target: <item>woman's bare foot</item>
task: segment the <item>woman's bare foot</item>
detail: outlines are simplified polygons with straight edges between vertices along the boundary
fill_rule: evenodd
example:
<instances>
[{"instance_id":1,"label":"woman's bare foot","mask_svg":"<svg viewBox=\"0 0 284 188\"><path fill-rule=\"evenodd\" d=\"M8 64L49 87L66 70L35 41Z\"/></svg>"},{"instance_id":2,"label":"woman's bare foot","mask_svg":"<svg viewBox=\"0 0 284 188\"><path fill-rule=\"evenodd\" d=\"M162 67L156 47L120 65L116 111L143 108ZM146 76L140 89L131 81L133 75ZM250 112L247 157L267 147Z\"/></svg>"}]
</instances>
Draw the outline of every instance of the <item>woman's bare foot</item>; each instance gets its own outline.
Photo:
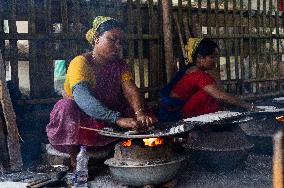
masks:
<instances>
[{"instance_id":1,"label":"woman's bare foot","mask_svg":"<svg viewBox=\"0 0 284 188\"><path fill-rule=\"evenodd\" d=\"M76 160L77 154L78 154L80 150L80 146L74 145L70 146L65 146L67 151L70 156L70 163L72 172L74 172L76 169Z\"/></svg>"}]
</instances>

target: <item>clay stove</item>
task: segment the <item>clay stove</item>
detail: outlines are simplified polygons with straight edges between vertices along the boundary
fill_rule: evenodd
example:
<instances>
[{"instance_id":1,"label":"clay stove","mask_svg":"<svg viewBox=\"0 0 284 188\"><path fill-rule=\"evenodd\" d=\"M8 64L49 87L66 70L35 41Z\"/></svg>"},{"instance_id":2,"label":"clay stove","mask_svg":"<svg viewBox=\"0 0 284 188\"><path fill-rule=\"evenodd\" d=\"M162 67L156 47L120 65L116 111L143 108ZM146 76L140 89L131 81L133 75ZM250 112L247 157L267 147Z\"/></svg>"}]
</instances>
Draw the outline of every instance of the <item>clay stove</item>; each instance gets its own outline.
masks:
<instances>
[{"instance_id":1,"label":"clay stove","mask_svg":"<svg viewBox=\"0 0 284 188\"><path fill-rule=\"evenodd\" d=\"M162 137L157 138L148 138L142 139L138 138L132 139L126 139L118 143L115 147L115 153L113 158L107 160L105 164L109 165L112 174L114 178L128 185L138 186L142 186L152 184L160 184L168 181L174 178L176 175L182 162L185 158L176 154L172 150L172 144L170 138Z\"/></svg>"},{"instance_id":2,"label":"clay stove","mask_svg":"<svg viewBox=\"0 0 284 188\"><path fill-rule=\"evenodd\" d=\"M135 161L143 163L152 162L154 161L157 162L161 161L162 162L170 161L172 159L173 155L171 144L168 139L160 138L149 138L147 139L128 139L123 141L119 143L115 146L115 151L114 158L119 159Z\"/></svg>"}]
</instances>

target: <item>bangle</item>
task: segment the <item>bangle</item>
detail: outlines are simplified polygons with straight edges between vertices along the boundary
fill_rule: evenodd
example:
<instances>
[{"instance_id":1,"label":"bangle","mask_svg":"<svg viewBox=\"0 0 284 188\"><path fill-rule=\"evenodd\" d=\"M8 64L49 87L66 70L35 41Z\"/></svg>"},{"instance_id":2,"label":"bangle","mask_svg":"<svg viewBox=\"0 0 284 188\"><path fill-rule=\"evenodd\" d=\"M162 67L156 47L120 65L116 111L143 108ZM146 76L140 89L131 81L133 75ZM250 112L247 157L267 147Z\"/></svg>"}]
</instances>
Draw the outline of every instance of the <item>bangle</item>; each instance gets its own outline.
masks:
<instances>
[{"instance_id":1,"label":"bangle","mask_svg":"<svg viewBox=\"0 0 284 188\"><path fill-rule=\"evenodd\" d=\"M253 103L251 103L251 106L250 111L254 111L253 110L255 107Z\"/></svg>"},{"instance_id":2,"label":"bangle","mask_svg":"<svg viewBox=\"0 0 284 188\"><path fill-rule=\"evenodd\" d=\"M143 109L141 108L135 112L135 116L136 115L140 112L142 112Z\"/></svg>"}]
</instances>

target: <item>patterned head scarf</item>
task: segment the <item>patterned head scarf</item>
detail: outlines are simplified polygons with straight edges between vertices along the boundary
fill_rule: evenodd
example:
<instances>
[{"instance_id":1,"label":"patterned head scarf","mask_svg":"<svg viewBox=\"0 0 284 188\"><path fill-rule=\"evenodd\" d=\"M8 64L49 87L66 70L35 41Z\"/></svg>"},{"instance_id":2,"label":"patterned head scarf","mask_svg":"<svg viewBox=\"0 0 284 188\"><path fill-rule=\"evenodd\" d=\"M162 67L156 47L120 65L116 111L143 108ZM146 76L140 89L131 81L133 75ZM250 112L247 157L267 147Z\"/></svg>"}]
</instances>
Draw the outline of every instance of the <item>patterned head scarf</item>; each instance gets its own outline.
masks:
<instances>
[{"instance_id":1,"label":"patterned head scarf","mask_svg":"<svg viewBox=\"0 0 284 188\"><path fill-rule=\"evenodd\" d=\"M186 46L185 47L186 54L188 62L189 63L193 63L192 55L193 56L195 54L196 50L198 47L200 43L203 39L204 38L189 38Z\"/></svg>"},{"instance_id":2,"label":"patterned head scarf","mask_svg":"<svg viewBox=\"0 0 284 188\"><path fill-rule=\"evenodd\" d=\"M102 16L97 16L93 21L93 26L86 34L86 38L88 42L92 45L95 45L93 44L94 36L95 34L100 25L105 22L109 20L115 20L114 18Z\"/></svg>"}]
</instances>

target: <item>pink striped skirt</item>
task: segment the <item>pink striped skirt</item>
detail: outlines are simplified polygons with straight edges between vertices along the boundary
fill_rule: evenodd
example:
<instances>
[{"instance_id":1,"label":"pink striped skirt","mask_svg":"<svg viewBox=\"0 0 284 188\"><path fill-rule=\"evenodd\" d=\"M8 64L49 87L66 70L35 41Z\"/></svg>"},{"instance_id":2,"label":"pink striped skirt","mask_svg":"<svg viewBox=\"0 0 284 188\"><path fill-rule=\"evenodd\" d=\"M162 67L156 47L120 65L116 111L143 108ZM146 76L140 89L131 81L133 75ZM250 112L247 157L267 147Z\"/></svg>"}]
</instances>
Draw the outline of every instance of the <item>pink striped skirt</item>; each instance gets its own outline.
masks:
<instances>
[{"instance_id":1,"label":"pink striped skirt","mask_svg":"<svg viewBox=\"0 0 284 188\"><path fill-rule=\"evenodd\" d=\"M65 98L58 101L55 105L53 109L50 114L50 121L46 128L47 135L50 143L55 146L78 145L93 146L97 147L101 146L105 146L117 140L116 138L107 137L100 135L95 131L83 129L79 127L82 127L100 129L110 125L105 122L97 120L89 116L82 111L77 105L73 99L69 98Z\"/></svg>"}]
</instances>

